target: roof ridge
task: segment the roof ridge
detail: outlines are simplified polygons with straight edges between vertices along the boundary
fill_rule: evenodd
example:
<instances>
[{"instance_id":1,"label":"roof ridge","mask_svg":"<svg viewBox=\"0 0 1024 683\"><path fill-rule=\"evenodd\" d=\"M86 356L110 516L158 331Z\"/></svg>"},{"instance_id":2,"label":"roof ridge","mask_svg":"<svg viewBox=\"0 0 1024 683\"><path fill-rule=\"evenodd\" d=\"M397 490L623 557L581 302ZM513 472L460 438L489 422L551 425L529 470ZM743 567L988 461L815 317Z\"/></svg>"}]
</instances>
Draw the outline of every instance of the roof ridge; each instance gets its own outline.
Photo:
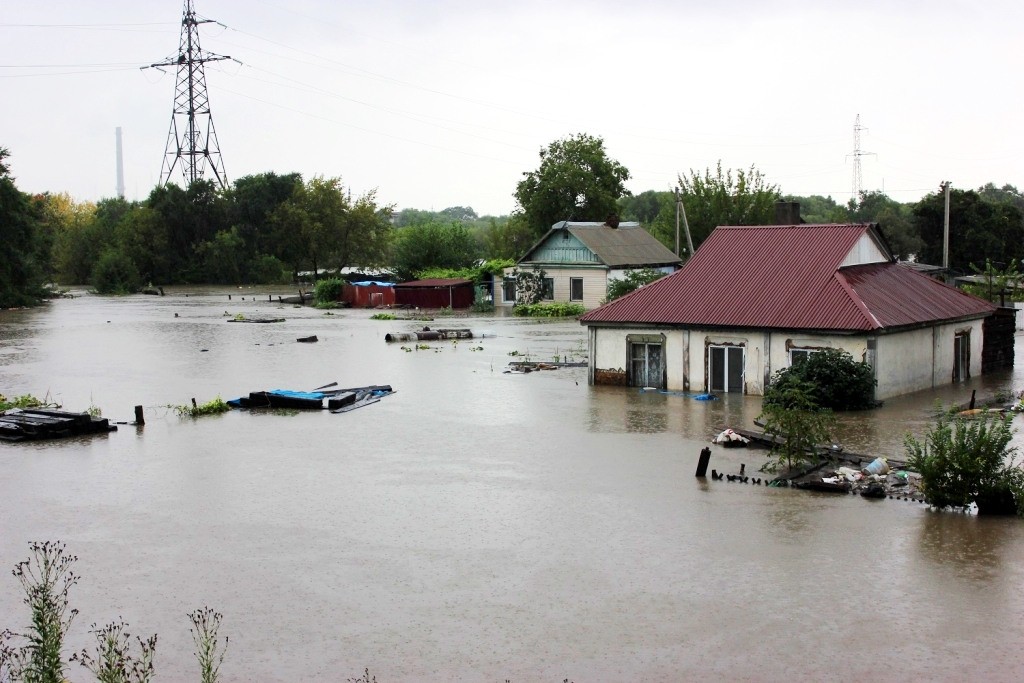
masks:
<instances>
[{"instance_id":1,"label":"roof ridge","mask_svg":"<svg viewBox=\"0 0 1024 683\"><path fill-rule=\"evenodd\" d=\"M837 280L844 291L861 314L873 329L878 329L883 327L876 317L867 306L859 295L846 279L840 268L835 271L833 276ZM863 264L866 265L877 265L875 264Z\"/></svg>"}]
</instances>

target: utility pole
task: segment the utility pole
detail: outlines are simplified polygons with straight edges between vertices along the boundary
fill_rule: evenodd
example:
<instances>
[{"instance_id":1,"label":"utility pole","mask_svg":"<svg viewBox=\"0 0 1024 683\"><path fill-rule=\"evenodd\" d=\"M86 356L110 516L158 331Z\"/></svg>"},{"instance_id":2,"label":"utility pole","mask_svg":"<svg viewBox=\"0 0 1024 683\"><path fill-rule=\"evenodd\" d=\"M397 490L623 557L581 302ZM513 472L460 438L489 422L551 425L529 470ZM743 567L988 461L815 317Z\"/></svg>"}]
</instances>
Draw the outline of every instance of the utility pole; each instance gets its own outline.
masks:
<instances>
[{"instance_id":1,"label":"utility pole","mask_svg":"<svg viewBox=\"0 0 1024 683\"><path fill-rule=\"evenodd\" d=\"M681 191L679 187L675 187L676 211L676 229L675 233L676 239L676 255L680 257L680 246L679 223L680 216L682 217L683 225L685 232L689 254L688 258L693 255L694 249L686 215Z\"/></svg>"},{"instance_id":2,"label":"utility pole","mask_svg":"<svg viewBox=\"0 0 1024 683\"><path fill-rule=\"evenodd\" d=\"M198 25L217 22L196 17L193 0L185 0L178 53L162 61L142 68L177 67L177 72L171 122L160 177L160 185L166 184L175 170L179 168L186 186L204 177L206 170L210 170L219 186L225 187L228 181L212 118L205 77L204 64L208 62L231 60L230 56L219 55L200 49Z\"/></svg>"},{"instance_id":3,"label":"utility pole","mask_svg":"<svg viewBox=\"0 0 1024 683\"><path fill-rule=\"evenodd\" d=\"M948 271L949 267L949 232L950 210L950 192L951 182L945 181L940 184L945 196L944 218L943 241L943 260L942 267Z\"/></svg>"},{"instance_id":4,"label":"utility pole","mask_svg":"<svg viewBox=\"0 0 1024 683\"><path fill-rule=\"evenodd\" d=\"M680 196L679 187L674 188L676 210L675 215L675 255L680 258Z\"/></svg>"}]
</instances>

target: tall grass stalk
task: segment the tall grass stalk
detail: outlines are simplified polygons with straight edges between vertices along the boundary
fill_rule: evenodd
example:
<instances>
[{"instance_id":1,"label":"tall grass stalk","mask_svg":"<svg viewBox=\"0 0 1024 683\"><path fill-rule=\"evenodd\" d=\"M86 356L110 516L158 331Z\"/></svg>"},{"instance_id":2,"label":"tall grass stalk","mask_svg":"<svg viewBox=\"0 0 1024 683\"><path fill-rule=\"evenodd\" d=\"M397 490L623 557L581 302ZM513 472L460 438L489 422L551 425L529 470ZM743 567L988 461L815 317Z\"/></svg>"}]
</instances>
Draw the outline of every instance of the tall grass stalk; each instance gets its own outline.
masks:
<instances>
[{"instance_id":1,"label":"tall grass stalk","mask_svg":"<svg viewBox=\"0 0 1024 683\"><path fill-rule=\"evenodd\" d=\"M99 628L94 623L91 632L95 635L97 642L95 657L85 650L71 657L93 673L99 683L148 683L152 680L154 673L153 661L157 639L155 634L145 641L137 637L140 651L138 658L132 656L130 644L130 634L125 631L127 624L120 620Z\"/></svg>"},{"instance_id":2,"label":"tall grass stalk","mask_svg":"<svg viewBox=\"0 0 1024 683\"><path fill-rule=\"evenodd\" d=\"M18 634L8 631L0 634L0 681L16 681L20 683L62 683L65 679L66 662L63 657L64 640L78 610L68 608L68 594L79 578L70 570L78 557L66 554L66 546L61 542L29 543L32 557L17 564L13 572L25 592L24 602L30 608L31 624L26 633ZM15 639L24 641L24 645L14 646Z\"/></svg>"},{"instance_id":3,"label":"tall grass stalk","mask_svg":"<svg viewBox=\"0 0 1024 683\"><path fill-rule=\"evenodd\" d=\"M201 674L201 683L217 683L219 669L226 653L229 638L225 635L223 648L220 648L218 632L222 622L223 616L207 606L188 615L194 626L190 631L197 649L195 655L200 664Z\"/></svg>"}]
</instances>

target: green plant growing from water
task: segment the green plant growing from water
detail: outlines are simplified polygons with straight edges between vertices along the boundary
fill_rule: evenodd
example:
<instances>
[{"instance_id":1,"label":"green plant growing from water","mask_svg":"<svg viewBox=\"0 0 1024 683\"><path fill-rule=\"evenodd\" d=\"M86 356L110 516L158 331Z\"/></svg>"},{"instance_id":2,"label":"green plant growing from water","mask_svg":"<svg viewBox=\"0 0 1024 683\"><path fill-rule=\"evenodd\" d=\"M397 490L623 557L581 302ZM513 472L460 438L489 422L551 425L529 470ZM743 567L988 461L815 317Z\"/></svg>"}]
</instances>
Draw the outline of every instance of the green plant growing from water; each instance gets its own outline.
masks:
<instances>
[{"instance_id":1,"label":"green plant growing from water","mask_svg":"<svg viewBox=\"0 0 1024 683\"><path fill-rule=\"evenodd\" d=\"M228 637L224 638L223 647L220 647L218 633L224 616L209 607L205 607L188 614L193 626L190 630L196 649L195 655L200 665L201 683L218 683L219 670L225 656L228 644Z\"/></svg>"},{"instance_id":2,"label":"green plant growing from water","mask_svg":"<svg viewBox=\"0 0 1024 683\"><path fill-rule=\"evenodd\" d=\"M368 668L366 668L363 675L357 678L353 678L347 679L347 683L376 683L376 676L371 677L369 673Z\"/></svg>"},{"instance_id":3,"label":"green plant growing from water","mask_svg":"<svg viewBox=\"0 0 1024 683\"><path fill-rule=\"evenodd\" d=\"M227 412L231 410L231 406L222 400L218 395L216 398L206 403L197 406L193 400L193 406L185 405L169 405L179 417L197 417Z\"/></svg>"},{"instance_id":4,"label":"green plant growing from water","mask_svg":"<svg viewBox=\"0 0 1024 683\"><path fill-rule=\"evenodd\" d=\"M791 380L773 403L764 403L758 419L764 420L764 432L778 438L772 450L778 460L769 463L763 468L771 472L783 465L790 469L816 458L817 445L831 442L831 435L836 419L830 410L819 408L813 394L813 384Z\"/></svg>"},{"instance_id":5,"label":"green plant growing from water","mask_svg":"<svg viewBox=\"0 0 1024 683\"><path fill-rule=\"evenodd\" d=\"M60 404L52 400L48 392L43 399L36 398L34 395L27 394L9 399L0 393L0 411L3 411L16 408L21 409L48 408L61 408Z\"/></svg>"},{"instance_id":6,"label":"green plant growing from water","mask_svg":"<svg viewBox=\"0 0 1024 683\"><path fill-rule=\"evenodd\" d=\"M71 570L78 557L67 554L65 544L58 542L33 543L29 545L32 556L16 565L13 573L23 588L25 595L24 602L31 612L31 625L26 633L18 634L7 631L0 633L0 680L22 683L62 683L65 679L66 662L63 657L64 640L78 611L74 609L68 610L68 596L70 589L79 579ZM24 645L15 646L10 643L20 640Z\"/></svg>"},{"instance_id":7,"label":"green plant growing from water","mask_svg":"<svg viewBox=\"0 0 1024 683\"><path fill-rule=\"evenodd\" d=\"M337 278L318 280L315 286L315 290L314 294L317 307L324 307L331 306L340 300L344 285L347 284L345 280Z\"/></svg>"},{"instance_id":8,"label":"green plant growing from water","mask_svg":"<svg viewBox=\"0 0 1024 683\"><path fill-rule=\"evenodd\" d=\"M383 321L392 320L396 320L396 315L388 313L378 313L370 316L370 320L385 320Z\"/></svg>"},{"instance_id":9,"label":"green plant growing from water","mask_svg":"<svg viewBox=\"0 0 1024 683\"><path fill-rule=\"evenodd\" d=\"M148 683L152 680L154 673L153 661L157 639L155 634L146 640L136 637L140 652L138 656L133 656L130 638L130 634L125 631L126 624L120 620L99 628L94 623L91 632L97 640L95 656L85 649L74 655L72 659L91 671L99 683Z\"/></svg>"},{"instance_id":10,"label":"green plant growing from water","mask_svg":"<svg viewBox=\"0 0 1024 683\"><path fill-rule=\"evenodd\" d=\"M1011 495L1015 498L1019 515L1024 513L1024 472L1014 459L1016 448L1009 445L1015 430L1011 429L1012 414L984 413L972 418L951 416L940 409L935 422L926 432L923 440L919 441L907 433L904 441L909 467L922 475L922 486L927 504L940 508L965 508L974 502L983 513L991 506L997 507Z\"/></svg>"},{"instance_id":11,"label":"green plant growing from water","mask_svg":"<svg viewBox=\"0 0 1024 683\"><path fill-rule=\"evenodd\" d=\"M514 315L525 317L572 317L581 315L586 312L583 305L575 303L553 302L543 302L539 303L516 305L513 309Z\"/></svg>"}]
</instances>

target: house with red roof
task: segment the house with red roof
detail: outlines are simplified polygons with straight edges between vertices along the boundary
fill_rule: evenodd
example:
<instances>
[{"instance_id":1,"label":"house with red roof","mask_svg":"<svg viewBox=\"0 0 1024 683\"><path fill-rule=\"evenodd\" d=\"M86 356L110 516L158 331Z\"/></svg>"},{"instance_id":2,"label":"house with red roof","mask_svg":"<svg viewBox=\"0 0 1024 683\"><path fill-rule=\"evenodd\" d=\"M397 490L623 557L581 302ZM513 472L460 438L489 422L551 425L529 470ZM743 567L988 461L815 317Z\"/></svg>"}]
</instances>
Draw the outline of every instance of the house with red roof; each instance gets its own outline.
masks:
<instances>
[{"instance_id":1,"label":"house with red roof","mask_svg":"<svg viewBox=\"0 0 1024 683\"><path fill-rule=\"evenodd\" d=\"M589 331L590 383L656 387L676 391L762 393L774 373L822 349L841 349L872 366L877 381L876 398L881 399L963 380L981 373L985 323L997 307L895 261L876 224L799 225L717 227L679 271L585 314L580 319Z\"/></svg>"}]
</instances>

